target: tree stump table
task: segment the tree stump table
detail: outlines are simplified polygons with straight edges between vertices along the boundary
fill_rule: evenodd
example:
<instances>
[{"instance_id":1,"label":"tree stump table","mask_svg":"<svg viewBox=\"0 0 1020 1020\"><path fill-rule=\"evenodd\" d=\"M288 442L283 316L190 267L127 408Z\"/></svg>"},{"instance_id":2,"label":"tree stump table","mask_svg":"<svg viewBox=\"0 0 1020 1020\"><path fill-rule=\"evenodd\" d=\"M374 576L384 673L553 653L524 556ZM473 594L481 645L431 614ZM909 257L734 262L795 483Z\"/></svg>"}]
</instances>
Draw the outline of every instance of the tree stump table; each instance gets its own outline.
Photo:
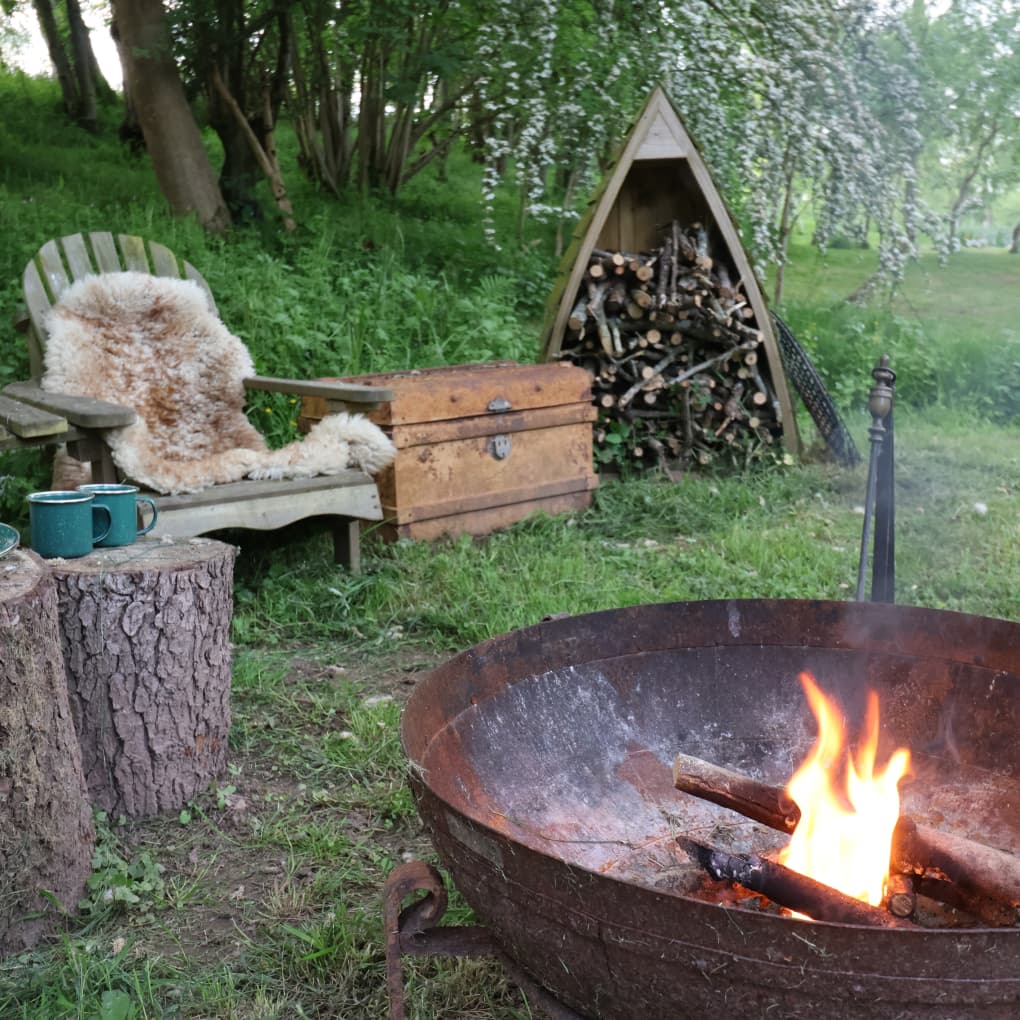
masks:
<instances>
[{"instance_id":1,"label":"tree stump table","mask_svg":"<svg viewBox=\"0 0 1020 1020\"><path fill-rule=\"evenodd\" d=\"M0 559L0 956L30 947L59 923L62 914L50 895L67 911L75 912L90 870L95 836L64 674L55 584L45 562L28 550L16 550Z\"/></svg>"},{"instance_id":2,"label":"tree stump table","mask_svg":"<svg viewBox=\"0 0 1020 1020\"><path fill-rule=\"evenodd\" d=\"M232 582L236 548L211 539L142 539L129 546L98 550L77 560L49 560L58 592L61 636L71 709L80 744L84 773L92 804L113 816L140 817L181 808L225 769L230 719Z\"/></svg>"}]
</instances>

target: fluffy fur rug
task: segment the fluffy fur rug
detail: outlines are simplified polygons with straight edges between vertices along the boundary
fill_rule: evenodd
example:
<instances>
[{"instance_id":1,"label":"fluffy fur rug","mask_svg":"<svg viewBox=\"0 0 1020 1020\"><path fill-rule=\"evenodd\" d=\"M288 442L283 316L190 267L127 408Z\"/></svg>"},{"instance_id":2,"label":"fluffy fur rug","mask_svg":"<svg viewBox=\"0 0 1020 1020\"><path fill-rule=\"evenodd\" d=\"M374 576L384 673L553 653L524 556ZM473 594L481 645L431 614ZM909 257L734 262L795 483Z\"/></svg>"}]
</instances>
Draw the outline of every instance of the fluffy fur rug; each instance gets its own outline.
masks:
<instances>
[{"instance_id":1,"label":"fluffy fur rug","mask_svg":"<svg viewBox=\"0 0 1020 1020\"><path fill-rule=\"evenodd\" d=\"M163 493L195 492L214 484L249 478L283 478L330 474L355 466L373 474L391 462L396 451L382 430L362 415L334 414L317 423L303 440L272 451L244 414L245 392L241 381L256 374L248 350L209 309L203 291L193 282L129 272L86 277L66 290L49 315L43 387L49 391L92 397L132 407L139 416L135 424L107 433L114 463L132 481Z\"/></svg>"}]
</instances>

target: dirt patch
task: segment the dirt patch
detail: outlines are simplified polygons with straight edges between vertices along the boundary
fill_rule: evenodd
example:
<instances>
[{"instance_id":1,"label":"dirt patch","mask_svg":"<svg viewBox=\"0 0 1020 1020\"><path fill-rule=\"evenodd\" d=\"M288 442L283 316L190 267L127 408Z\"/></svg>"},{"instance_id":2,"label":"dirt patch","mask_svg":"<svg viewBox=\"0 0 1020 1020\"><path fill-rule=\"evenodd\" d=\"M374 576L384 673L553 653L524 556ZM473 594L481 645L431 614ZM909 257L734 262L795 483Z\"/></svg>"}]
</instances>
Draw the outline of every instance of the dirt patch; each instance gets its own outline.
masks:
<instances>
[{"instance_id":1,"label":"dirt patch","mask_svg":"<svg viewBox=\"0 0 1020 1020\"><path fill-rule=\"evenodd\" d=\"M308 653L297 649L290 660L290 669L284 682L291 684L327 682L341 680L355 685L364 691L365 697L391 697L402 704L410 695L419 680L452 656L448 653L440 653L412 646L397 646L391 651L365 658L354 655L338 655L334 661L324 661L320 652Z\"/></svg>"},{"instance_id":2,"label":"dirt patch","mask_svg":"<svg viewBox=\"0 0 1020 1020\"><path fill-rule=\"evenodd\" d=\"M248 708L245 697L235 698L235 718L242 725L258 716L261 737L251 749L231 749L228 774L181 811L113 827L129 863L146 853L162 868L163 892L148 909L125 911L121 924L110 927L110 939L132 938L134 953L176 958L190 968L231 964L264 939L272 926L299 926L321 918L341 900L374 913L388 869L403 860L431 856L431 847L409 799L399 761L370 782L315 769L315 757L331 727L303 721L302 711L328 702L333 691L369 704L404 703L420 679L449 656L400 646L367 659L352 656L324 657L319 649L295 649L288 654L287 673L278 681L279 703ZM289 768L285 754L275 755L275 740L302 759L302 768ZM397 713L391 709L378 739L394 740Z\"/></svg>"}]
</instances>

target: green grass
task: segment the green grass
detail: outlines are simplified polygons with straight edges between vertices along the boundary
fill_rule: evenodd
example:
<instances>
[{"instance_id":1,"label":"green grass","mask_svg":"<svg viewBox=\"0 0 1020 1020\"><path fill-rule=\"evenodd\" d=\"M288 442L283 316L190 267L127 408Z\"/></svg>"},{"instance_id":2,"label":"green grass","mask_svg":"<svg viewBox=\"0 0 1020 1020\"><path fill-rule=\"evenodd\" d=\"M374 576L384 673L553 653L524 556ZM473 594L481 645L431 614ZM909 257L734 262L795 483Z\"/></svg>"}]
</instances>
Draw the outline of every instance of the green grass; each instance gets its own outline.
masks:
<instances>
[{"instance_id":1,"label":"green grass","mask_svg":"<svg viewBox=\"0 0 1020 1020\"><path fill-rule=\"evenodd\" d=\"M380 893L386 874L407 856L435 859L408 792L398 734L400 705L424 669L478 641L560 612L574 613L666 600L745 597L850 599L855 586L866 470L844 471L810 458L741 472L603 482L590 509L571 515L534 517L487 538L366 544L364 574L354 578L333 565L326 536L299 526L273 536L241 536L235 583L233 719L230 772L176 815L103 827L86 909L68 919L61 937L0 962L0 1017L33 1020L376 1018L387 1012ZM294 238L278 237L271 225L218 241L165 214L146 165L123 154L107 135L96 140L60 126L51 85L0 78L0 317L8 322L19 300L21 267L43 240L79 229L113 229L153 236L197 264L207 276L229 326L250 344L263 371L284 374L331 374L510 357L529 361L538 351L538 318L554 273L550 247L539 230L527 252L492 250L481 237L476 168L461 156L451 162L449 183L423 176L396 201L320 197L294 172L287 177L302 228ZM1016 329L1008 296L1017 289L1020 261L1001 252L965 250L944 270L925 258L891 302L856 309L843 302L872 269L874 252L837 249L823 257L801 245L793 250L784 315L814 355L862 450L867 446L866 396L874 362L888 351L897 370L897 564L900 602L1020 620L1020 445L1017 427ZM418 959L407 964L408 1016L522 1020L533 1015L493 963ZM41 456L0 455L0 518L22 512L24 488L46 475ZM0 384L24 373L21 339L9 329L0 348ZM289 435L294 409L283 400L256 414L271 435ZM453 890L451 918L465 923L471 916ZM501 215L512 220L510 197L501 196ZM286 171L290 140L280 132Z\"/></svg>"}]
</instances>

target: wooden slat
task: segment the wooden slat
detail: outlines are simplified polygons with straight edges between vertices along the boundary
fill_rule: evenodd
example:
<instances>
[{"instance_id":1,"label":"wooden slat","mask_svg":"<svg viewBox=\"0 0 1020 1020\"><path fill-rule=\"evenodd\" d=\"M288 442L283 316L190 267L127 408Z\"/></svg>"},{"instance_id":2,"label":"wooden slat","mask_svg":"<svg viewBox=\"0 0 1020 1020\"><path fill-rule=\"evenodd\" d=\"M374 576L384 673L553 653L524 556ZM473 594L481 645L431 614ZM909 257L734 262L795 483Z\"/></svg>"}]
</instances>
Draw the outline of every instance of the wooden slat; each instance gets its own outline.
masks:
<instances>
[{"instance_id":1,"label":"wooden slat","mask_svg":"<svg viewBox=\"0 0 1020 1020\"><path fill-rule=\"evenodd\" d=\"M0 395L0 424L16 436L28 438L60 434L67 431L67 421L63 418L37 409L6 396Z\"/></svg>"},{"instance_id":2,"label":"wooden slat","mask_svg":"<svg viewBox=\"0 0 1020 1020\"><path fill-rule=\"evenodd\" d=\"M591 401L496 415L478 415L452 420L416 423L393 426L391 439L398 450L499 434L509 435L531 430L594 422L599 414Z\"/></svg>"},{"instance_id":3,"label":"wooden slat","mask_svg":"<svg viewBox=\"0 0 1020 1020\"><path fill-rule=\"evenodd\" d=\"M38 256L41 270L51 297L54 302L64 290L70 284L61 259L59 249L55 241L51 240L45 243L39 251Z\"/></svg>"},{"instance_id":4,"label":"wooden slat","mask_svg":"<svg viewBox=\"0 0 1020 1020\"><path fill-rule=\"evenodd\" d=\"M125 269L146 273L150 272L144 241L139 237L131 235L117 235L121 251L123 255Z\"/></svg>"},{"instance_id":5,"label":"wooden slat","mask_svg":"<svg viewBox=\"0 0 1020 1020\"><path fill-rule=\"evenodd\" d=\"M218 311L215 300L209 287L206 281L200 272L192 265L186 261L184 263L184 277L194 281L199 284L206 296L209 307L213 313L218 315Z\"/></svg>"},{"instance_id":6,"label":"wooden slat","mask_svg":"<svg viewBox=\"0 0 1020 1020\"><path fill-rule=\"evenodd\" d=\"M181 274L176 257L168 248L156 242L149 242L149 247L154 275L173 278L181 278Z\"/></svg>"},{"instance_id":7,"label":"wooden slat","mask_svg":"<svg viewBox=\"0 0 1020 1020\"><path fill-rule=\"evenodd\" d=\"M309 517L326 516L378 521L382 520L382 510L377 487L370 476L360 471L345 471L335 475L303 479L260 482L248 481L214 486L195 494L155 497L160 517L152 535L190 536L224 528L276 529Z\"/></svg>"},{"instance_id":8,"label":"wooden slat","mask_svg":"<svg viewBox=\"0 0 1020 1020\"><path fill-rule=\"evenodd\" d=\"M249 480L212 486L195 493L158 496L156 502L161 511L203 506L211 503L220 504L253 499L284 497L315 491L340 489L364 484L371 477L358 470L346 470L333 475L298 479L253 481Z\"/></svg>"},{"instance_id":9,"label":"wooden slat","mask_svg":"<svg viewBox=\"0 0 1020 1020\"><path fill-rule=\"evenodd\" d=\"M598 488L598 476L590 474L578 477L562 479L531 485L526 489L480 493L447 500L437 500L429 504L418 504L401 507L384 504L385 516L394 518L397 524L404 524L471 513L499 506L508 506L545 500L570 493L591 492Z\"/></svg>"},{"instance_id":10,"label":"wooden slat","mask_svg":"<svg viewBox=\"0 0 1020 1020\"><path fill-rule=\"evenodd\" d=\"M484 535L515 523L537 512L556 514L587 508L592 503L591 489L582 489L578 491L518 502L404 524L388 519L377 531L384 541L393 541L399 538L410 538L426 541L433 540L443 536L465 534ZM387 518L392 518L391 509L384 506L383 510Z\"/></svg>"},{"instance_id":11,"label":"wooden slat","mask_svg":"<svg viewBox=\"0 0 1020 1020\"><path fill-rule=\"evenodd\" d=\"M73 281L77 281L95 272L85 245L84 239L80 233L62 237L61 241Z\"/></svg>"},{"instance_id":12,"label":"wooden slat","mask_svg":"<svg viewBox=\"0 0 1020 1020\"><path fill-rule=\"evenodd\" d=\"M517 411L591 400L591 381L586 371L575 366L564 364L521 365L511 362L490 362L461 366L446 366L421 370L360 376L347 379L325 379L318 382L342 382L381 386L392 392L378 412L372 414L373 421L382 426L462 418L472 415L492 416L501 406L504 411ZM307 417L322 417L327 411L320 400L311 395L302 402L302 414Z\"/></svg>"},{"instance_id":13,"label":"wooden slat","mask_svg":"<svg viewBox=\"0 0 1020 1020\"><path fill-rule=\"evenodd\" d=\"M50 447L60 443L66 443L72 448L75 441L83 439L89 434L75 427L68 427L66 432L46 435L39 437L17 437L0 425L0 452Z\"/></svg>"},{"instance_id":14,"label":"wooden slat","mask_svg":"<svg viewBox=\"0 0 1020 1020\"><path fill-rule=\"evenodd\" d=\"M322 399L330 399L353 403L375 404L393 400L393 390L382 387L342 382L330 382L318 380L308 381L293 380L270 377L253 377L244 380L244 388L269 392L277 392L300 396L318 397Z\"/></svg>"},{"instance_id":15,"label":"wooden slat","mask_svg":"<svg viewBox=\"0 0 1020 1020\"><path fill-rule=\"evenodd\" d=\"M23 278L23 291L28 311L31 328L27 335L30 371L33 378L41 378L43 370L42 342L45 319L51 307L50 298L34 259L26 267Z\"/></svg>"},{"instance_id":16,"label":"wooden slat","mask_svg":"<svg viewBox=\"0 0 1020 1020\"><path fill-rule=\"evenodd\" d=\"M120 272L123 268L119 255L117 251L112 233L105 232L93 232L89 235L99 270L104 273L109 272Z\"/></svg>"},{"instance_id":17,"label":"wooden slat","mask_svg":"<svg viewBox=\"0 0 1020 1020\"><path fill-rule=\"evenodd\" d=\"M132 409L112 403L87 397L48 392L31 383L14 383L4 387L3 394L39 409L60 415L73 424L86 428L109 428L130 425L136 420L136 414Z\"/></svg>"}]
</instances>

